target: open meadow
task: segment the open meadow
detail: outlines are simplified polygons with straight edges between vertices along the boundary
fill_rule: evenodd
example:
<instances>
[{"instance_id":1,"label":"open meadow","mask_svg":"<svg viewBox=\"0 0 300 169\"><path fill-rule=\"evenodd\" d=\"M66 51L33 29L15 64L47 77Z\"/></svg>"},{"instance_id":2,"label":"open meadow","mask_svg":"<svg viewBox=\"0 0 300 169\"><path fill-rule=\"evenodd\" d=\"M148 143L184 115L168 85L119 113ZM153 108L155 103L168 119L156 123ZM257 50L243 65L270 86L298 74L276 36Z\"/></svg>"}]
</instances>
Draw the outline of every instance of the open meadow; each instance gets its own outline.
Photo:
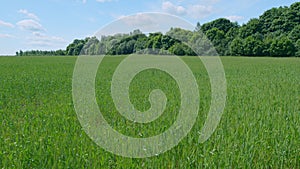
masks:
<instances>
[{"instance_id":1,"label":"open meadow","mask_svg":"<svg viewBox=\"0 0 300 169\"><path fill-rule=\"evenodd\" d=\"M154 157L140 159L126 158L109 153L94 143L82 129L75 112L72 97L72 81L73 71L77 57L67 56L37 57L0 57L0 168L201 168L205 167L218 168L300 168L300 58L240 57L221 57L225 71L227 83L227 98L225 110L220 123L211 137L204 143L199 143L199 132L203 125L210 106L211 96L209 79L206 70L198 57L182 57L193 72L199 85L200 99L200 110L195 124L190 133L175 147L169 151ZM105 118L114 129L123 134L138 138L154 136L168 129L176 119L180 104L180 92L175 80L165 73L157 70L146 70L137 75L130 85L130 98L135 107L141 111L147 110L150 106L148 99L150 91L158 88L164 91L168 99L167 107L160 118L148 124L138 124L127 120L117 112L110 94L111 79L115 69L125 56L112 56L104 58L98 70L96 81L96 94L99 107Z\"/></svg>"}]
</instances>

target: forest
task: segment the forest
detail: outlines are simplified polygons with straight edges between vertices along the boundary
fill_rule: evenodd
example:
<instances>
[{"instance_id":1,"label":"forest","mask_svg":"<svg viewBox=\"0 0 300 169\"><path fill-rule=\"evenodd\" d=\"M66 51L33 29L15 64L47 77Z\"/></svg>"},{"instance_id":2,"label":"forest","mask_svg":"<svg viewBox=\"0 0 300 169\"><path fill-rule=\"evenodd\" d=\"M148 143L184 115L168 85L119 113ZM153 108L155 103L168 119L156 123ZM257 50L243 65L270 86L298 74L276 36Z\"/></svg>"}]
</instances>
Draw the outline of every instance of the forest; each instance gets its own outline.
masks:
<instances>
[{"instance_id":1,"label":"forest","mask_svg":"<svg viewBox=\"0 0 300 169\"><path fill-rule=\"evenodd\" d=\"M42 51L38 50L24 51L21 50L15 53L19 56L46 55L77 55L81 54L88 55L124 55L138 52L156 54L173 54L181 56L210 55L215 55L216 53L221 56L264 56L281 57L300 56L300 2L297 2L288 7L283 7L273 8L264 12L260 17L251 19L246 23L242 25L224 18L217 19L207 23L201 24L198 22L193 31L176 28L172 28L164 34L160 32L145 34L139 30L135 30L128 34L118 34L111 36L102 36L99 40L95 37L88 37L84 39L76 39L63 50L51 51Z\"/></svg>"}]
</instances>

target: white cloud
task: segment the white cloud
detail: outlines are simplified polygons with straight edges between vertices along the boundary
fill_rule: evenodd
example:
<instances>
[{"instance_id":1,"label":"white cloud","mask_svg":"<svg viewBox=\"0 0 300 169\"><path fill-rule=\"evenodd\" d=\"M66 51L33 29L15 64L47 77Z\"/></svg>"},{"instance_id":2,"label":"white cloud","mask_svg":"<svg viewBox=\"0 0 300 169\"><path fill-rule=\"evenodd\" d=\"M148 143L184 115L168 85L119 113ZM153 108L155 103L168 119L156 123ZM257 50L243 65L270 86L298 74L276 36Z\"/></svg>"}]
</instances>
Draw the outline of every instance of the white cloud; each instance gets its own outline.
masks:
<instances>
[{"instance_id":1,"label":"white cloud","mask_svg":"<svg viewBox=\"0 0 300 169\"><path fill-rule=\"evenodd\" d=\"M189 6L187 12L188 10L188 15L194 18L198 19L206 17L210 15L211 13L212 15L213 9L211 6L199 5L191 5L193 6Z\"/></svg>"},{"instance_id":2,"label":"white cloud","mask_svg":"<svg viewBox=\"0 0 300 169\"><path fill-rule=\"evenodd\" d=\"M15 26L13 24L6 22L2 21L1 19L0 22L0 26L9 27L13 28Z\"/></svg>"},{"instance_id":3,"label":"white cloud","mask_svg":"<svg viewBox=\"0 0 300 169\"><path fill-rule=\"evenodd\" d=\"M158 27L157 18L156 19L154 14L153 16L141 13L142 14L138 14L130 16L121 16L120 19L121 22L126 23L124 24L130 27L133 27L138 28L142 30L147 30L152 29Z\"/></svg>"},{"instance_id":4,"label":"white cloud","mask_svg":"<svg viewBox=\"0 0 300 169\"><path fill-rule=\"evenodd\" d=\"M153 24L155 22L155 18L152 17L148 15L145 15L141 13L142 14L138 14L130 16L120 16L120 18L118 19L120 19L129 25L140 25L142 22L143 24L146 23Z\"/></svg>"},{"instance_id":5,"label":"white cloud","mask_svg":"<svg viewBox=\"0 0 300 169\"><path fill-rule=\"evenodd\" d=\"M114 16L118 19L102 29L100 32L98 32L96 36L100 38L103 35L107 36L108 35L113 35L119 33L128 33L134 30L138 29L144 33L146 34L156 32L160 32L164 33L170 30L171 27L180 27L184 29L190 30L194 30L194 26L192 26L188 23L185 21L171 15L154 12L149 12L151 13L139 13L134 15L126 16Z\"/></svg>"},{"instance_id":6,"label":"white cloud","mask_svg":"<svg viewBox=\"0 0 300 169\"><path fill-rule=\"evenodd\" d=\"M239 16L233 15L235 16L228 16L224 17L226 18L233 22L242 20L245 18L243 16Z\"/></svg>"},{"instance_id":7,"label":"white cloud","mask_svg":"<svg viewBox=\"0 0 300 169\"><path fill-rule=\"evenodd\" d=\"M186 15L190 17L197 18L195 19L203 18L210 15L213 11L212 6L198 5L199 4L194 5L190 5L186 7L180 5L176 5L169 1L166 1L162 3L162 10L165 12L175 15Z\"/></svg>"},{"instance_id":8,"label":"white cloud","mask_svg":"<svg viewBox=\"0 0 300 169\"><path fill-rule=\"evenodd\" d=\"M162 10L168 13L176 15L182 15L186 14L186 8L182 7L184 6L179 6L175 5L169 1L165 1L167 2L163 2L162 6Z\"/></svg>"},{"instance_id":9,"label":"white cloud","mask_svg":"<svg viewBox=\"0 0 300 169\"><path fill-rule=\"evenodd\" d=\"M29 43L30 45L41 46L60 46L62 44L66 43L66 40L60 37L54 36L49 36L45 34L38 32L32 32L33 36L30 38L29 39Z\"/></svg>"},{"instance_id":10,"label":"white cloud","mask_svg":"<svg viewBox=\"0 0 300 169\"><path fill-rule=\"evenodd\" d=\"M202 0L201 3L204 4L215 4L220 2L222 0Z\"/></svg>"},{"instance_id":11,"label":"white cloud","mask_svg":"<svg viewBox=\"0 0 300 169\"><path fill-rule=\"evenodd\" d=\"M95 0L98 2L102 3L106 2L110 2L114 0Z\"/></svg>"},{"instance_id":12,"label":"white cloud","mask_svg":"<svg viewBox=\"0 0 300 169\"><path fill-rule=\"evenodd\" d=\"M0 34L0 38L13 38L14 36L7 34Z\"/></svg>"},{"instance_id":13,"label":"white cloud","mask_svg":"<svg viewBox=\"0 0 300 169\"><path fill-rule=\"evenodd\" d=\"M86 0L82 0L82 4L83 2L84 4L88 1Z\"/></svg>"},{"instance_id":14,"label":"white cloud","mask_svg":"<svg viewBox=\"0 0 300 169\"><path fill-rule=\"evenodd\" d=\"M24 15L28 18L33 19L39 21L39 18L33 13L28 12L26 9L20 9L18 12Z\"/></svg>"},{"instance_id":15,"label":"white cloud","mask_svg":"<svg viewBox=\"0 0 300 169\"><path fill-rule=\"evenodd\" d=\"M96 23L97 21L97 19L92 17L86 19L88 20L88 21L92 23Z\"/></svg>"},{"instance_id":16,"label":"white cloud","mask_svg":"<svg viewBox=\"0 0 300 169\"><path fill-rule=\"evenodd\" d=\"M29 46L30 45L44 47L57 47L63 45L61 44L65 45L66 41L63 38L55 36L50 36L46 34L45 35L46 29L39 23L39 19L35 14L31 13L30 13L26 10L19 10L19 13L23 13L22 14L31 19L25 19L18 22L16 24L20 29L25 30L32 32L32 34L31 36L27 38ZM87 0L82 0L85 1Z\"/></svg>"},{"instance_id":17,"label":"white cloud","mask_svg":"<svg viewBox=\"0 0 300 169\"><path fill-rule=\"evenodd\" d=\"M45 31L45 30L42 26L41 24L34 20L29 19L27 20L22 20L17 23L17 24L20 28L24 30L28 30L34 32Z\"/></svg>"}]
</instances>

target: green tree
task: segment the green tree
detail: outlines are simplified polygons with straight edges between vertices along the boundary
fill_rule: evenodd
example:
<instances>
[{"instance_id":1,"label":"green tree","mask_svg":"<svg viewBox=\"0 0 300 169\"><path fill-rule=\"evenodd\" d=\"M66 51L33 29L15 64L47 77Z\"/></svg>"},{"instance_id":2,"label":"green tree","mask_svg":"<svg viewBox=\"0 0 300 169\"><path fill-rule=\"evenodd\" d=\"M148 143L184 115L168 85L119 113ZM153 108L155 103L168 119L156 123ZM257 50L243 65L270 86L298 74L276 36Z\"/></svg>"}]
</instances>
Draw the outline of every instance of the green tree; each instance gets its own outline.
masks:
<instances>
[{"instance_id":1,"label":"green tree","mask_svg":"<svg viewBox=\"0 0 300 169\"><path fill-rule=\"evenodd\" d=\"M69 46L68 44L66 51L67 55L79 55L86 42L90 39L87 38L84 40L75 39Z\"/></svg>"},{"instance_id":2,"label":"green tree","mask_svg":"<svg viewBox=\"0 0 300 169\"><path fill-rule=\"evenodd\" d=\"M230 20L223 18L219 18L221 19L218 19L208 23L202 25L201 30L205 33L213 28L216 28L224 32L225 33L227 33L230 29L234 27L238 27L238 24L230 21Z\"/></svg>"},{"instance_id":3,"label":"green tree","mask_svg":"<svg viewBox=\"0 0 300 169\"><path fill-rule=\"evenodd\" d=\"M296 25L298 26L295 26L293 30L289 33L289 39L290 39L294 42L295 42L300 39L300 25Z\"/></svg>"},{"instance_id":4,"label":"green tree","mask_svg":"<svg viewBox=\"0 0 300 169\"><path fill-rule=\"evenodd\" d=\"M256 33L258 33L262 32L262 25L260 21L258 20L260 19L251 19L248 23L242 26L239 30L239 35L241 38L245 38L252 35Z\"/></svg>"},{"instance_id":5,"label":"green tree","mask_svg":"<svg viewBox=\"0 0 300 169\"><path fill-rule=\"evenodd\" d=\"M270 55L273 56L294 56L296 52L296 48L292 42L291 40L290 40L286 37L280 37L282 38L274 39L270 47Z\"/></svg>"},{"instance_id":6,"label":"green tree","mask_svg":"<svg viewBox=\"0 0 300 169\"><path fill-rule=\"evenodd\" d=\"M244 55L244 40L238 37L236 38L231 42L230 47L230 54L234 56L240 56Z\"/></svg>"},{"instance_id":7,"label":"green tree","mask_svg":"<svg viewBox=\"0 0 300 169\"><path fill-rule=\"evenodd\" d=\"M297 2L293 4L290 7L290 9L288 13L288 18L286 19L294 24L294 26L299 25L300 21L300 2Z\"/></svg>"},{"instance_id":8,"label":"green tree","mask_svg":"<svg viewBox=\"0 0 300 169\"><path fill-rule=\"evenodd\" d=\"M186 55L186 51L184 50L186 50L185 46L181 43L176 42L171 48L169 48L170 53L180 56L182 56Z\"/></svg>"},{"instance_id":9,"label":"green tree","mask_svg":"<svg viewBox=\"0 0 300 169\"><path fill-rule=\"evenodd\" d=\"M295 56L300 57L300 39L296 41L298 42L295 43L296 53L295 51Z\"/></svg>"},{"instance_id":10,"label":"green tree","mask_svg":"<svg viewBox=\"0 0 300 169\"><path fill-rule=\"evenodd\" d=\"M213 28L209 30L206 33L207 38L212 42L215 48L219 54L220 55L225 55L227 48L228 48L227 45L224 31L220 30L217 28Z\"/></svg>"},{"instance_id":11,"label":"green tree","mask_svg":"<svg viewBox=\"0 0 300 169\"><path fill-rule=\"evenodd\" d=\"M228 44L234 40L238 35L239 31L239 28L232 28L226 33L225 37L226 39L226 43L228 43Z\"/></svg>"},{"instance_id":12,"label":"green tree","mask_svg":"<svg viewBox=\"0 0 300 169\"><path fill-rule=\"evenodd\" d=\"M263 43L262 41L258 39L253 37L254 36L251 36L247 37L244 41L244 51L243 55L248 56L262 56L263 54Z\"/></svg>"},{"instance_id":13,"label":"green tree","mask_svg":"<svg viewBox=\"0 0 300 169\"><path fill-rule=\"evenodd\" d=\"M99 50L100 44L99 46L100 41L95 37L92 37L85 40L87 41L84 46L81 50L82 54L89 55L93 55L102 54L98 52L100 51Z\"/></svg>"},{"instance_id":14,"label":"green tree","mask_svg":"<svg viewBox=\"0 0 300 169\"><path fill-rule=\"evenodd\" d=\"M196 33L197 32L201 31L201 26L200 22L197 22L195 29Z\"/></svg>"},{"instance_id":15,"label":"green tree","mask_svg":"<svg viewBox=\"0 0 300 169\"><path fill-rule=\"evenodd\" d=\"M179 28L172 28L165 34L175 40L187 43L192 37L193 36L193 32L188 30L186 30Z\"/></svg>"}]
</instances>

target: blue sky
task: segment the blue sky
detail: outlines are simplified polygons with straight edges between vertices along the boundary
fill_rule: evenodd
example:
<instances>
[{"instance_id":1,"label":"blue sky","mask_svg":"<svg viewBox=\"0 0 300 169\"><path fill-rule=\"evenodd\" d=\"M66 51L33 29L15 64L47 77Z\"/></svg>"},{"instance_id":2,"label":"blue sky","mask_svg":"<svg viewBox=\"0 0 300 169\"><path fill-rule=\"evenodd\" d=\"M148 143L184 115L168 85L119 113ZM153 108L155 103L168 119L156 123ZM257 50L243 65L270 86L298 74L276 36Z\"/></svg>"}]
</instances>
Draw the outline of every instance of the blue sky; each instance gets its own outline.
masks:
<instances>
[{"instance_id":1,"label":"blue sky","mask_svg":"<svg viewBox=\"0 0 300 169\"><path fill-rule=\"evenodd\" d=\"M170 0L78 0L43 0L39 1L33 0L4 0L0 8L0 55L14 55L16 51L21 50L32 50L30 49L48 50L65 49L66 46L76 38L82 38L94 35L95 32L104 26L115 20L128 15L145 12L162 12L167 13L181 17L195 25L197 22L204 23L222 17L241 23L245 23L251 18L256 18L266 10L273 7L284 6L289 6L298 0L278 0L274 1L264 0Z\"/></svg>"}]
</instances>

